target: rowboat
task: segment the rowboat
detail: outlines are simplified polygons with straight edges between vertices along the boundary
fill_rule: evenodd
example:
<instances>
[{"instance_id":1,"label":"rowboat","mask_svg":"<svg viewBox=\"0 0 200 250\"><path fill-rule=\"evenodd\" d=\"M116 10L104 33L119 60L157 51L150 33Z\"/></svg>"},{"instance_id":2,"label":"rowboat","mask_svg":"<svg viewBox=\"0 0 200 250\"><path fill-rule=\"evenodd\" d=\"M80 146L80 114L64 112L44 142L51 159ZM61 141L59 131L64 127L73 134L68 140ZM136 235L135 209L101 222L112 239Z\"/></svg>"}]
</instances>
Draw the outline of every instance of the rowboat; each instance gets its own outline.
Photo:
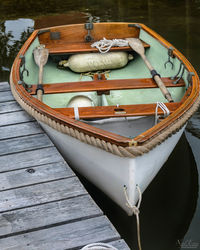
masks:
<instances>
[{"instance_id":1,"label":"rowboat","mask_svg":"<svg viewBox=\"0 0 200 250\"><path fill-rule=\"evenodd\" d=\"M182 134L188 120L199 107L199 77L190 62L172 45L155 32L143 24L118 22L104 23L90 23L67 25L35 30L22 47L13 64L10 77L11 90L18 103L39 122L71 166L93 183L130 215L132 215L141 193L146 189L170 155Z\"/></svg>"}]
</instances>

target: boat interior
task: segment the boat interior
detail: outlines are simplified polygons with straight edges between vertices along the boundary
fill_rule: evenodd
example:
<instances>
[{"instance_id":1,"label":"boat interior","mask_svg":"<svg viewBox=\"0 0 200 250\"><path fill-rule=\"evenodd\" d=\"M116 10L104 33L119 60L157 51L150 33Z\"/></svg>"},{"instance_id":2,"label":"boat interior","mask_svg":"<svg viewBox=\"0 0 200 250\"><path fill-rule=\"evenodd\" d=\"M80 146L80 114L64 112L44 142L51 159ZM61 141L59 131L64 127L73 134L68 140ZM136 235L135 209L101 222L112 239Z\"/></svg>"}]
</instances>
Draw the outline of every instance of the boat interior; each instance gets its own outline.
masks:
<instances>
[{"instance_id":1,"label":"boat interior","mask_svg":"<svg viewBox=\"0 0 200 250\"><path fill-rule=\"evenodd\" d=\"M49 56L48 61L44 68L43 81L43 103L49 106L53 109L71 118L83 120L87 123L97 127L100 127L125 136L133 137L155 125L155 112L161 116L165 114L159 106L156 111L157 103L165 103L170 113L173 113L181 104L185 100L187 91L189 91L188 72L181 61L173 54L173 48L169 48L136 24L122 23L111 23L107 24L99 23L94 23L91 30L85 24L75 25L61 26L39 31L35 39L29 47L24 55L23 63L21 63L20 72L21 78L26 85L26 89L32 96L36 97L36 93L38 81L38 67L34 61L33 55L33 51L38 45L43 44L49 51ZM113 52L120 51L124 51L133 56L133 60L129 61L124 67L113 69L108 69L98 71L78 73L68 68L59 68L59 62L63 60L67 60L71 55L87 53L99 53L96 48L90 46L94 42L104 38L109 39L123 39L131 37L138 38L141 40L144 47L146 56L156 70L161 76L163 82L171 94L174 102L168 103L150 74L141 57L128 46L122 47L113 47L109 50ZM121 122L125 120L129 121L127 128L138 122L141 117L149 121L145 123L146 125L133 133L127 129L127 132L118 131L118 128L113 128L113 123L117 121ZM143 119L140 123L145 124Z\"/></svg>"}]
</instances>

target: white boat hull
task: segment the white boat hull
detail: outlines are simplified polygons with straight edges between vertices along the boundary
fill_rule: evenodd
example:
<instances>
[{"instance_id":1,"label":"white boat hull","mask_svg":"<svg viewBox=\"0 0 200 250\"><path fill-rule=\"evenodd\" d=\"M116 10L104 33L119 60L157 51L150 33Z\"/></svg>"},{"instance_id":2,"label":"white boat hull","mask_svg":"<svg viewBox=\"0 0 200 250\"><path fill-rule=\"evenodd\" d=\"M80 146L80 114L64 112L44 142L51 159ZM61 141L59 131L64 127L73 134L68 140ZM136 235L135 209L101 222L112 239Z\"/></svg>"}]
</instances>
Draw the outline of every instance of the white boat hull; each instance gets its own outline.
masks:
<instances>
[{"instance_id":1,"label":"white boat hull","mask_svg":"<svg viewBox=\"0 0 200 250\"><path fill-rule=\"evenodd\" d=\"M130 215L132 215L132 211L127 206L124 191L124 186L128 187L127 188L128 197L132 205L136 204L138 200L138 193L136 187L137 184L143 193L170 155L181 136L185 127L184 127L149 152L141 156L134 158L129 158L121 157L105 151L101 149L82 142L72 137L57 131L44 123L40 122L41 125L50 137L69 164L71 166L95 185L111 198L115 202Z\"/></svg>"}]
</instances>

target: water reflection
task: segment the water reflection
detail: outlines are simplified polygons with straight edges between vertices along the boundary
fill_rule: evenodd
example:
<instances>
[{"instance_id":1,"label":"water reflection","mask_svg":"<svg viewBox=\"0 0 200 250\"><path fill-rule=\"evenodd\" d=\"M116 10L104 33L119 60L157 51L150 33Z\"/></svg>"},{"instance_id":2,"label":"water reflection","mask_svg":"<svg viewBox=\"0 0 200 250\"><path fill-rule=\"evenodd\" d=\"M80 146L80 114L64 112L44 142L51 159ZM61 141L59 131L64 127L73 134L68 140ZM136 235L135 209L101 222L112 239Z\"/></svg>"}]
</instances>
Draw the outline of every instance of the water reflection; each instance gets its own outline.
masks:
<instances>
[{"instance_id":1,"label":"water reflection","mask_svg":"<svg viewBox=\"0 0 200 250\"><path fill-rule=\"evenodd\" d=\"M200 110L198 110L192 118L193 119L190 119L187 126L187 130L191 133L196 137L200 139L200 128L199 124L200 118Z\"/></svg>"},{"instance_id":2,"label":"water reflection","mask_svg":"<svg viewBox=\"0 0 200 250\"><path fill-rule=\"evenodd\" d=\"M1 53L0 66L0 81L7 80L9 75L7 71L11 66L13 60L17 52L24 41L25 34L21 34L20 37L16 37L17 27L23 25L25 29L22 33L29 34L33 26L33 19L35 22L35 27L39 28L47 26L59 25L67 23L71 23L84 22L88 15L92 15L98 18L102 21L132 21L145 23L162 35L176 47L180 49L197 69L200 70L198 53L199 55L200 33L199 29L200 21L199 17L200 13L200 0L178 0L174 1L170 0L143 0L129 0L125 1L121 0L80 0L74 1L70 0L66 1L57 0L47 1L42 1L38 0L32 1L2 0L0 8L0 45L3 50ZM9 22L5 21L15 19L22 17L27 19L18 19L15 24L9 27ZM11 48L9 44L13 37L17 40L15 44ZM23 24L16 25L19 20L23 20ZM26 22L28 18L32 24ZM8 29L4 29L7 25Z\"/></svg>"},{"instance_id":3,"label":"water reflection","mask_svg":"<svg viewBox=\"0 0 200 250\"><path fill-rule=\"evenodd\" d=\"M13 30L9 30L9 22L0 22L0 49L1 47L0 54L0 81L8 81L10 72L10 69L15 58L17 54L21 47L30 35L32 33L33 29L32 27L28 27L23 23L25 28L19 33L16 33L17 37L13 35ZM19 30L19 26L17 26L17 21L13 21L13 26L18 28Z\"/></svg>"},{"instance_id":4,"label":"water reflection","mask_svg":"<svg viewBox=\"0 0 200 250\"><path fill-rule=\"evenodd\" d=\"M166 163L156 177L144 193L143 196L140 215L141 227L141 237L143 250L174 250L180 248L179 243L184 238L196 209L198 194L198 178L197 167L190 147L184 134ZM137 249L137 242L136 221L134 216L129 217L107 197L95 187L82 178L81 178L84 184L88 189L93 198L106 214L113 223L121 235L129 245L131 249Z\"/></svg>"}]
</instances>

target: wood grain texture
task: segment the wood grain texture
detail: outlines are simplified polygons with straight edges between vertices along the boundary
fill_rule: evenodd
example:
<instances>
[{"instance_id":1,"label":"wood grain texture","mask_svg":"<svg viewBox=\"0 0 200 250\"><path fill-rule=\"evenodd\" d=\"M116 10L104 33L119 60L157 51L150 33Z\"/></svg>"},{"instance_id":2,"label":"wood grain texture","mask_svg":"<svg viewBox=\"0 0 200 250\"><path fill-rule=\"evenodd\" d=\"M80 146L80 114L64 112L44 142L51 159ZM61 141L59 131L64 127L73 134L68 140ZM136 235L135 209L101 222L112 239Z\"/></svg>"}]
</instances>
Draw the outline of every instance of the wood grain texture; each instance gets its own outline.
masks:
<instances>
[{"instance_id":1,"label":"wood grain texture","mask_svg":"<svg viewBox=\"0 0 200 250\"><path fill-rule=\"evenodd\" d=\"M61 162L53 163L52 163L45 165L18 170L8 172L0 173L0 191L17 188L39 183L47 182L64 178L68 178L74 176L74 174L70 168L68 167L64 161Z\"/></svg>"},{"instance_id":2,"label":"wood grain texture","mask_svg":"<svg viewBox=\"0 0 200 250\"><path fill-rule=\"evenodd\" d=\"M52 228L45 229L20 235L15 236L3 239L0 239L0 244L1 248L9 250L13 249L28 250L49 250L51 249L56 250L79 249L87 244L97 242L110 241L119 240L120 236L104 215L99 217L68 224L62 225Z\"/></svg>"},{"instance_id":3,"label":"wood grain texture","mask_svg":"<svg viewBox=\"0 0 200 250\"><path fill-rule=\"evenodd\" d=\"M37 123L19 107L15 102L10 101L5 103L0 103L0 192L0 249L5 250L18 249L22 250L35 249L40 250L59 249L67 249L78 248L94 241L111 241L110 243L115 246L125 250L129 249L125 242L121 240L119 235L111 224L94 202L73 172Z\"/></svg>"},{"instance_id":4,"label":"wood grain texture","mask_svg":"<svg viewBox=\"0 0 200 250\"><path fill-rule=\"evenodd\" d=\"M0 114L11 112L19 111L22 110L22 109L16 101L9 101L11 102L0 103Z\"/></svg>"},{"instance_id":5,"label":"wood grain texture","mask_svg":"<svg viewBox=\"0 0 200 250\"><path fill-rule=\"evenodd\" d=\"M16 209L28 207L37 205L65 199L75 197L86 194L86 190L85 190L80 182L77 177L72 177L67 179L52 181L50 182L23 187L0 192L0 199L1 201L0 212L4 212Z\"/></svg>"},{"instance_id":6,"label":"wood grain texture","mask_svg":"<svg viewBox=\"0 0 200 250\"><path fill-rule=\"evenodd\" d=\"M124 240L118 240L114 241L108 243L113 246L119 250L130 250L130 249Z\"/></svg>"},{"instance_id":7,"label":"wood grain texture","mask_svg":"<svg viewBox=\"0 0 200 250\"><path fill-rule=\"evenodd\" d=\"M148 116L155 115L156 105L157 104L138 104L134 105L120 105L119 107L113 106L104 106L84 107L80 107L78 108L79 114L79 118L81 119L102 118L119 117L138 116ZM56 108L55 110L69 117L74 119L75 117L74 112L74 108ZM171 113L177 109L181 104L182 103L166 103L165 105L167 106L170 112ZM158 108L158 115L162 115L165 113L161 110L163 109Z\"/></svg>"},{"instance_id":8,"label":"wood grain texture","mask_svg":"<svg viewBox=\"0 0 200 250\"><path fill-rule=\"evenodd\" d=\"M19 124L4 126L0 127L0 140L3 139L7 139L22 136L29 135L33 135L37 134L44 133L43 131L37 122L29 122L25 123Z\"/></svg>"},{"instance_id":9,"label":"wood grain texture","mask_svg":"<svg viewBox=\"0 0 200 250\"><path fill-rule=\"evenodd\" d=\"M52 147L41 148L37 148L33 150L29 151L24 151L17 153L13 153L9 155L0 156L0 172L10 171L18 169L27 168L41 165L45 164L58 162L63 160L62 156L59 153L56 148L51 146Z\"/></svg>"},{"instance_id":10,"label":"wood grain texture","mask_svg":"<svg viewBox=\"0 0 200 250\"><path fill-rule=\"evenodd\" d=\"M8 82L0 82L0 91L6 91L10 90L10 86L9 86Z\"/></svg>"},{"instance_id":11,"label":"wood grain texture","mask_svg":"<svg viewBox=\"0 0 200 250\"><path fill-rule=\"evenodd\" d=\"M0 103L9 101L13 101L14 99L14 98L10 91L5 91L1 92L0 90Z\"/></svg>"},{"instance_id":12,"label":"wood grain texture","mask_svg":"<svg viewBox=\"0 0 200 250\"><path fill-rule=\"evenodd\" d=\"M85 37L88 33L88 32L85 28L85 24L77 24L75 25L69 25L53 27L52 27L48 29L45 29L50 31L45 32L39 35L39 40L41 44L45 44L46 45L50 44L54 44L54 47L66 42L69 43L85 43ZM91 30L91 34L93 38L93 41L97 41L103 39L103 37L106 37L106 39L121 39L131 37L138 37L139 35L139 28L135 27L130 27L129 28L128 23L118 23L112 22L114 23L93 23L93 29ZM60 34L60 39L56 40L52 40L49 32L59 32Z\"/></svg>"},{"instance_id":13,"label":"wood grain texture","mask_svg":"<svg viewBox=\"0 0 200 250\"><path fill-rule=\"evenodd\" d=\"M55 55L71 53L87 53L92 52L97 53L100 51L96 48L91 47L91 43L79 43L81 42L73 43L66 42L60 43L62 42L56 44L53 42L46 44L46 47L49 51L49 53ZM125 46L123 47L111 47L109 51L111 52L116 51L128 51L132 52L132 50L129 46ZM145 48L149 48L151 46L143 41L142 43Z\"/></svg>"},{"instance_id":14,"label":"wood grain texture","mask_svg":"<svg viewBox=\"0 0 200 250\"><path fill-rule=\"evenodd\" d=\"M143 78L141 79L130 79L108 80L95 80L91 81L69 82L61 83L49 84L45 84L43 85L44 91L45 94L62 93L78 92L99 91L115 90L136 89L157 88L159 87L157 85L152 78ZM173 81L169 78L161 78L164 83L166 87L181 87L185 86L184 80L180 80L178 84L173 84ZM30 94L35 95L37 86L33 84Z\"/></svg>"},{"instance_id":15,"label":"wood grain texture","mask_svg":"<svg viewBox=\"0 0 200 250\"><path fill-rule=\"evenodd\" d=\"M0 114L0 126L4 126L9 125L22 123L30 121L32 121L35 119L29 115L24 111L19 111L17 112L16 112Z\"/></svg>"},{"instance_id":16,"label":"wood grain texture","mask_svg":"<svg viewBox=\"0 0 200 250\"><path fill-rule=\"evenodd\" d=\"M0 237L11 234L15 234L20 232L24 232L37 230L40 228L51 226L62 223L63 224L71 223L75 221L85 219L102 215L102 211L96 205L89 195L85 195L73 198L49 203L22 209L15 210L10 212L0 213Z\"/></svg>"},{"instance_id":17,"label":"wood grain texture","mask_svg":"<svg viewBox=\"0 0 200 250\"><path fill-rule=\"evenodd\" d=\"M0 156L14 153L28 151L40 148L44 148L46 147L53 146L52 142L49 139L46 134L37 134L39 135L34 135L16 138L8 139L0 143Z\"/></svg>"}]
</instances>

